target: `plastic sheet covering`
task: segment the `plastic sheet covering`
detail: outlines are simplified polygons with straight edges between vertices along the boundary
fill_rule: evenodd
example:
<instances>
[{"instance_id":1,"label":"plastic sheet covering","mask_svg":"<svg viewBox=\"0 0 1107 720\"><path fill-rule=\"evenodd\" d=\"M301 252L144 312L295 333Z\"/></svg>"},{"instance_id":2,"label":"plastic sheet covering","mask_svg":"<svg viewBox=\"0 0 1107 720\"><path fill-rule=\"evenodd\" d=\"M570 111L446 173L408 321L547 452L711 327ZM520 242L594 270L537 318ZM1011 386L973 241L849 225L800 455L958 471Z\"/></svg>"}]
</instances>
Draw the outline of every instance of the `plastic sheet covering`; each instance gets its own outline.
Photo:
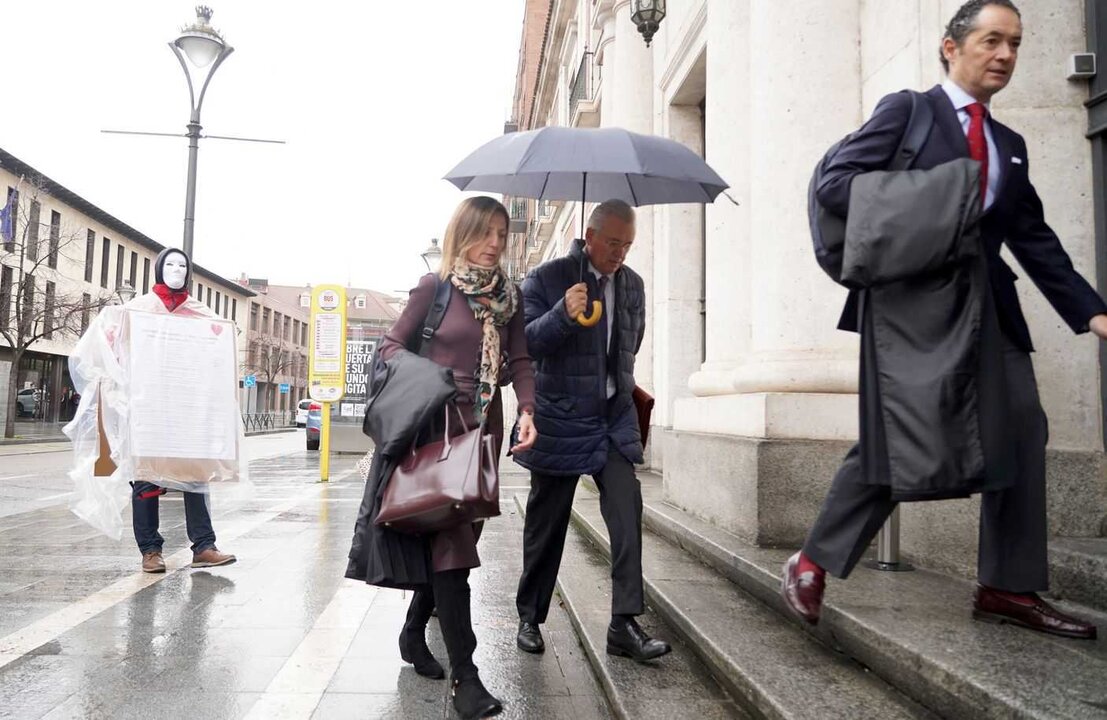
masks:
<instances>
[{"instance_id":1,"label":"plastic sheet covering","mask_svg":"<svg viewBox=\"0 0 1107 720\"><path fill-rule=\"evenodd\" d=\"M120 540L124 526L122 512L130 500L130 483L141 480L175 490L206 493L214 482L248 482L247 462L244 456L244 436L237 396L237 355L234 326L191 297L171 314L157 295L150 293L133 299L125 305L103 308L79 341L69 359L71 378L81 398L75 417L63 430L73 443L74 464L69 474L75 485L69 507L76 515L107 536ZM232 357L213 359L213 365L230 368L225 384L220 380L210 384L217 388L209 397L203 398L200 416L166 404L161 412L184 432L202 434L220 426L233 437L208 437L212 445L223 448L212 457L189 457L190 453L168 452L169 457L137 456L132 414L140 402L131 396L138 391L132 382L130 331L137 313L210 320L213 334L227 333ZM101 452L101 423L112 463L99 462L103 475L96 474ZM165 378L164 383L188 383L188 378ZM142 352L159 352L165 349L143 347ZM148 434L144 445L151 446Z\"/></svg>"}]
</instances>

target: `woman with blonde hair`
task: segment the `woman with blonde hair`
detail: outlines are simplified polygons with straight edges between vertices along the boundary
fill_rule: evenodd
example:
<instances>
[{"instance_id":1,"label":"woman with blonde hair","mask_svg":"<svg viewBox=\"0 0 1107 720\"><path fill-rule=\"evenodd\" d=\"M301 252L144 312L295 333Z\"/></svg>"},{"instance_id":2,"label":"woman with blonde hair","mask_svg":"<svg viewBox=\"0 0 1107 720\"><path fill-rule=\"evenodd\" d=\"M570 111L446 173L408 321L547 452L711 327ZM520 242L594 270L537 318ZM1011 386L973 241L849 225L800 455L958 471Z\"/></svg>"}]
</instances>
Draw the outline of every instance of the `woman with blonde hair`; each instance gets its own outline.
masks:
<instances>
[{"instance_id":1,"label":"woman with blonde hair","mask_svg":"<svg viewBox=\"0 0 1107 720\"><path fill-rule=\"evenodd\" d=\"M457 392L456 403L468 422L484 422L495 442L497 463L504 435L502 402L496 388L511 381L519 401L518 440L513 452L531 448L537 437L533 422L534 376L526 342L521 293L499 265L506 244L509 216L503 205L491 197L475 197L464 200L455 212L444 235L441 271L425 275L411 292L405 310L385 336L380 353L385 362L402 349L414 351L441 282L450 284L450 299L440 323L423 352L431 360L452 370ZM378 527L371 532L359 524L347 576L390 587L405 587L415 590L399 641L401 655L422 676L443 679L445 671L429 651L424 632L435 607L449 657L453 703L461 718L480 718L500 713L503 704L484 688L473 660L476 641L471 622L469 572L480 564L476 546L482 525L466 523L422 538L425 552L408 553L398 560L396 550L364 546L387 543L387 529ZM364 567L353 568L360 559Z\"/></svg>"}]
</instances>

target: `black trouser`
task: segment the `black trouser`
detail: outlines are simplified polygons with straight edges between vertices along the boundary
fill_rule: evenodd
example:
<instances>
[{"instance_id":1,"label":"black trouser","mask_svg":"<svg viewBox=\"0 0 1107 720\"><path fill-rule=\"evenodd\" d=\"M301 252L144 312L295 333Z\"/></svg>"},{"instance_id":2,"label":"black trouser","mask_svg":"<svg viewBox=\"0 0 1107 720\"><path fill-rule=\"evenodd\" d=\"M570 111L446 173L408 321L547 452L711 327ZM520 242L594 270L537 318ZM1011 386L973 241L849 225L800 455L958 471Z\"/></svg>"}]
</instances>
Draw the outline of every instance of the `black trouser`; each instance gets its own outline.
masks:
<instances>
[{"instance_id":1,"label":"black trouser","mask_svg":"<svg viewBox=\"0 0 1107 720\"><path fill-rule=\"evenodd\" d=\"M424 638L425 629L433 610L437 607L439 625L448 651L451 678L460 681L478 676L478 670L472 659L477 644L471 621L471 595L468 580L470 569L460 569L433 573L433 587L416 590L412 596L403 632Z\"/></svg>"},{"instance_id":2,"label":"black trouser","mask_svg":"<svg viewBox=\"0 0 1107 720\"><path fill-rule=\"evenodd\" d=\"M537 625L546 620L561 560L578 478L532 473L524 530L524 566L517 593L517 607L520 620ZM644 610L641 527L642 509L641 489L632 464L616 450L612 448L604 468L593 476L599 489L601 510L610 538L612 565L612 615L640 615Z\"/></svg>"},{"instance_id":3,"label":"black trouser","mask_svg":"<svg viewBox=\"0 0 1107 720\"><path fill-rule=\"evenodd\" d=\"M132 514L134 534L140 551L144 553L162 550L164 540L159 532L159 511L158 486L140 481L133 483L132 500ZM192 549L194 553L199 553L215 545L216 541L208 506L208 497L206 493L196 493L184 492L184 501L187 537L192 541Z\"/></svg>"},{"instance_id":4,"label":"black trouser","mask_svg":"<svg viewBox=\"0 0 1107 720\"><path fill-rule=\"evenodd\" d=\"M1046 417L1041 407L1030 355L1004 339L1003 354L1009 405L1010 421L1015 432L1016 477L1014 485L1001 491L982 493L979 539L978 580L982 585L1012 592L1037 592L1048 588L1047 526L1045 472L1045 447L1049 436ZM848 454L834 479L819 516L802 550L815 563L837 577L847 577L896 505L887 486L865 483L856 445Z\"/></svg>"}]
</instances>

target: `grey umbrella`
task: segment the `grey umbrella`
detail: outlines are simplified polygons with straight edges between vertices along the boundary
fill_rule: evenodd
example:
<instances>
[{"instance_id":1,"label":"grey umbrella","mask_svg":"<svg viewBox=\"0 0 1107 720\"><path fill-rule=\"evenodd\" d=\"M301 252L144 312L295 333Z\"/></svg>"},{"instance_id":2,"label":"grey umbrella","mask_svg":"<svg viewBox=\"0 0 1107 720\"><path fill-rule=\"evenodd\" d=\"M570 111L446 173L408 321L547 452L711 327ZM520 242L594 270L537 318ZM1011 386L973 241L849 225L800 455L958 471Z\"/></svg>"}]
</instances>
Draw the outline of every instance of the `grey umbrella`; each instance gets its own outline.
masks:
<instances>
[{"instance_id":1,"label":"grey umbrella","mask_svg":"<svg viewBox=\"0 0 1107 720\"><path fill-rule=\"evenodd\" d=\"M677 203L711 203L728 185L701 158L680 143L664 138L634 133L620 128L583 128L546 127L536 130L506 134L487 143L469 155L447 174L445 178L462 190L495 192L520 197L555 200L582 200L600 202L610 199L620 199L634 206Z\"/></svg>"}]
</instances>

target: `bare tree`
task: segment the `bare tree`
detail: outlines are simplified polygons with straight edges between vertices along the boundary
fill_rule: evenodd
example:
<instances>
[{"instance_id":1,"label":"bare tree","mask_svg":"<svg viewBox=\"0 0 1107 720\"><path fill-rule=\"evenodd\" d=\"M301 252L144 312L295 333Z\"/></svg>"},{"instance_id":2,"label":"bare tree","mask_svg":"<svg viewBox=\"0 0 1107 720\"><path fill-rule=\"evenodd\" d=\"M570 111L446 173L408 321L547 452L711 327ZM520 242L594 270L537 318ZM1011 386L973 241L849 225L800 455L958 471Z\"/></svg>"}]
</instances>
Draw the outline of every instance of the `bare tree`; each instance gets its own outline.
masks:
<instances>
[{"instance_id":1,"label":"bare tree","mask_svg":"<svg viewBox=\"0 0 1107 720\"><path fill-rule=\"evenodd\" d=\"M278 328L278 335L259 334L251 340L243 368L246 374L253 374L261 377L267 384L265 407L270 410L273 405L275 380L280 376L296 376L302 368L304 360L298 349L286 340L283 335L283 328Z\"/></svg>"},{"instance_id":2,"label":"bare tree","mask_svg":"<svg viewBox=\"0 0 1107 720\"><path fill-rule=\"evenodd\" d=\"M22 358L32 346L43 340L79 336L88 325L91 315L111 302L111 294L99 291L95 294L79 292L78 279L66 277L62 270L84 262L85 237L78 229L63 228L58 212L44 219L42 215L42 201L47 194L41 177L22 184L11 211L11 236L0 235L0 335L11 351L4 437L14 437L19 371Z\"/></svg>"}]
</instances>

